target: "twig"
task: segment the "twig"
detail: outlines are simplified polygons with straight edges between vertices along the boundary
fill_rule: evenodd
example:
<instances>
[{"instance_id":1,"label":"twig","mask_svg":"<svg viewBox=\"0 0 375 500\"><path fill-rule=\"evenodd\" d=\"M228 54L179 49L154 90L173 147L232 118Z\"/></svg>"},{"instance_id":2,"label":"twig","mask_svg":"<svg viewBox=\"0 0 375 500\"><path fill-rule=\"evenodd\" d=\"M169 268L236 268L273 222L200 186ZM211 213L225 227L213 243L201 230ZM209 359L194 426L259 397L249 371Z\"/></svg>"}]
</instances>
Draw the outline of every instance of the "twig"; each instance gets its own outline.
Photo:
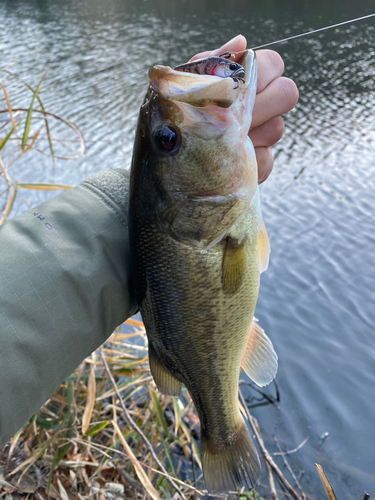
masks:
<instances>
[{"instance_id":1,"label":"twig","mask_svg":"<svg viewBox=\"0 0 375 500\"><path fill-rule=\"evenodd\" d=\"M280 395L278 385L276 378L274 378L273 382L275 387L276 393L276 398L275 398L279 403L280 399Z\"/></svg>"},{"instance_id":2,"label":"twig","mask_svg":"<svg viewBox=\"0 0 375 500\"><path fill-rule=\"evenodd\" d=\"M265 456L263 454L263 459L269 484L271 496L273 500L279 500L278 497L271 468ZM264 446L264 443L262 438L260 432L259 426L257 421L255 421L254 424L256 427L259 434L259 437L263 446Z\"/></svg>"},{"instance_id":3,"label":"twig","mask_svg":"<svg viewBox=\"0 0 375 500\"><path fill-rule=\"evenodd\" d=\"M274 397L267 394L263 391L250 382L244 381L245 380L240 380L239 383L239 385L247 385L249 386L254 390L263 396L263 398L267 399L270 403L275 404L276 399ZM257 399L258 401L260 400L258 399Z\"/></svg>"},{"instance_id":4,"label":"twig","mask_svg":"<svg viewBox=\"0 0 375 500\"><path fill-rule=\"evenodd\" d=\"M292 477L300 492L303 500L306 500L306 496L303 491L299 482L288 462L286 458L285 457L285 453L283 453L280 447L276 438L274 436L274 441L279 451L280 456L281 455L285 465L287 468Z\"/></svg>"},{"instance_id":5,"label":"twig","mask_svg":"<svg viewBox=\"0 0 375 500\"><path fill-rule=\"evenodd\" d=\"M130 415L122 399L117 387L116 383L108 366L108 364L102 351L102 348L100 348L100 353L105 369L118 398L124 413L125 418L127 422L134 431L140 436L154 460L165 475L168 481L181 497L184 500L186 500L186 498L180 489L170 477L163 465L157 457L151 444L145 435L142 431L133 420Z\"/></svg>"},{"instance_id":6,"label":"twig","mask_svg":"<svg viewBox=\"0 0 375 500\"><path fill-rule=\"evenodd\" d=\"M137 481L129 474L124 470L120 467L116 467L117 472L118 472L126 482L136 490L141 492L144 490L143 489L140 483Z\"/></svg>"},{"instance_id":7,"label":"twig","mask_svg":"<svg viewBox=\"0 0 375 500\"><path fill-rule=\"evenodd\" d=\"M0 156L0 165L1 175L3 175L5 180L8 186L8 190L12 185L12 181L7 172L7 169L3 163L3 162Z\"/></svg>"},{"instance_id":8,"label":"twig","mask_svg":"<svg viewBox=\"0 0 375 500\"><path fill-rule=\"evenodd\" d=\"M308 442L309 437L306 437L296 448L292 450L288 450L284 452L281 451L272 453L272 456L282 456L291 454L296 452L306 444L307 440Z\"/></svg>"},{"instance_id":9,"label":"twig","mask_svg":"<svg viewBox=\"0 0 375 500\"><path fill-rule=\"evenodd\" d=\"M260 434L257 429L257 422L255 418L251 416L243 396L240 389L239 394L240 400L245 412L250 426L253 433L254 434L261 452L263 456L267 461L275 475L281 483L295 500L302 500L301 498L284 476L274 461L272 457L265 447L262 439Z\"/></svg>"},{"instance_id":10,"label":"twig","mask_svg":"<svg viewBox=\"0 0 375 500\"><path fill-rule=\"evenodd\" d=\"M194 461L195 463L194 457L192 445L192 443L190 440L190 455L192 468L192 472L194 484L196 486L197 483L195 470L195 466ZM196 500L196 496L194 491L193 496L193 500ZM366 500L368 499L363 499Z\"/></svg>"}]
</instances>

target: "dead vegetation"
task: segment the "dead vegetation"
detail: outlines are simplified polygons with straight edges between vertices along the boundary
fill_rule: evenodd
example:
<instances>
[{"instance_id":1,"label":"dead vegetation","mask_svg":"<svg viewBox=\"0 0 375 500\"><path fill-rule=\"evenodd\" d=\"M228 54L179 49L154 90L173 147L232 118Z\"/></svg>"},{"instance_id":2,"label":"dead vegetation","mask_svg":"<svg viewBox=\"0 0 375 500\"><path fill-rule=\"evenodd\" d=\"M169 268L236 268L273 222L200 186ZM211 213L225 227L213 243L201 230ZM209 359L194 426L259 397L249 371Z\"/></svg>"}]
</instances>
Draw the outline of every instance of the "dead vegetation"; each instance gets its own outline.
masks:
<instances>
[{"instance_id":1,"label":"dead vegetation","mask_svg":"<svg viewBox=\"0 0 375 500\"><path fill-rule=\"evenodd\" d=\"M199 421L188 392L184 390L179 398L163 396L156 390L149 371L147 352L147 341L143 325L139 320L131 319L126 322L127 334L116 331L98 352L87 358L46 403L0 452L0 490L15 498L54 498L60 500L79 498L125 498L134 499L195 498L208 495L204 490L199 452ZM270 465L274 475L288 494L296 499L300 498L284 477L265 448L256 421L249 413L241 393L240 407L245 418L249 419L266 464ZM237 498L254 498L255 492L237 492ZM277 491L275 484L270 482L272 496L277 499L282 490Z\"/></svg>"},{"instance_id":2,"label":"dead vegetation","mask_svg":"<svg viewBox=\"0 0 375 500\"><path fill-rule=\"evenodd\" d=\"M197 444L197 418L192 409L192 404L187 392L179 399L160 396L154 389L148 367L144 328L139 321L131 319L127 322L135 331L131 333L115 332L102 348L99 357L95 354L85 360L51 398L2 451L0 461L3 474L1 478L3 490L16 496L27 493L47 498L112 498L118 496L122 498L170 498L177 492L180 497L190 496L196 491L192 484L194 475L200 476L200 462ZM186 483L176 477L186 479Z\"/></svg>"},{"instance_id":3,"label":"dead vegetation","mask_svg":"<svg viewBox=\"0 0 375 500\"><path fill-rule=\"evenodd\" d=\"M13 178L11 167L28 155L35 153L50 157L53 164L56 159L68 160L83 156L85 148L83 136L76 124L45 110L39 94L44 77L42 77L36 87L32 87L8 70L0 67L0 204L0 225L6 222L12 210L16 198L22 190L53 190L68 189L72 186L51 183L19 182ZM29 93L29 103L27 107L15 107L10 99L5 85L2 80L5 76L11 84L17 83L20 88Z\"/></svg>"}]
</instances>

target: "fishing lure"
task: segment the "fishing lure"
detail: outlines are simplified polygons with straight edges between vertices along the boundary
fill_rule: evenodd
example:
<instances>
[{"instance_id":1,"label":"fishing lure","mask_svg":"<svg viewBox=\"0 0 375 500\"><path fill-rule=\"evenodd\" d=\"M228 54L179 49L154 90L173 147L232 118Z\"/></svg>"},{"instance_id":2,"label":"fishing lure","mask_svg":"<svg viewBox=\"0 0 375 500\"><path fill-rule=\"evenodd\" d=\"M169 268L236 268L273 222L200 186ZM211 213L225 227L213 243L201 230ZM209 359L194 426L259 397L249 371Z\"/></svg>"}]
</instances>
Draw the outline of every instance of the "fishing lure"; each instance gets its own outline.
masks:
<instances>
[{"instance_id":1,"label":"fishing lure","mask_svg":"<svg viewBox=\"0 0 375 500\"><path fill-rule=\"evenodd\" d=\"M180 65L173 69L177 71L222 77L222 78L231 77L236 83L236 87L237 89L241 80L244 84L245 70L241 65L228 59L233 55L227 51L225 54L217 57L211 57L200 59Z\"/></svg>"}]
</instances>

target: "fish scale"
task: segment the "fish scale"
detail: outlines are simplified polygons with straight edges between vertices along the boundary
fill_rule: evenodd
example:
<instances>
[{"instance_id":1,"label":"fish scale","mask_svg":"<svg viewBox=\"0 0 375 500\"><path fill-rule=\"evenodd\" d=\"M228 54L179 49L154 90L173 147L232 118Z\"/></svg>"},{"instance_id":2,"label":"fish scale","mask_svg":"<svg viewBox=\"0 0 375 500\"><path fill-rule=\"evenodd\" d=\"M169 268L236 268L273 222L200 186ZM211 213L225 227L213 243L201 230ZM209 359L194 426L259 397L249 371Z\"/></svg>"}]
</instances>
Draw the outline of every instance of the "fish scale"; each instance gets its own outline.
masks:
<instances>
[{"instance_id":1,"label":"fish scale","mask_svg":"<svg viewBox=\"0 0 375 500\"><path fill-rule=\"evenodd\" d=\"M207 394L204 405L199 402L200 398L191 391L200 416L208 415L205 419L213 423L215 429L217 419L220 423L219 431L221 435L226 435L224 414L229 407L232 416L232 405L224 406L221 402L218 406L219 394L224 391L224 400L228 397L237 402L237 392L239 368L242 353L245 348L246 337L258 293L258 280L254 280L254 274L259 274L257 262L247 270L242 292L230 298L224 296L221 280L222 251L192 250L185 245L166 238L154 227L147 226L144 220L140 222L142 229L135 244L147 250L138 256L138 265L140 274L148 277L147 285L151 295L141 301L140 305L146 329L155 332L150 340L172 373L190 389L196 386ZM217 391L205 390L205 384L211 385L212 377L220 384L221 379L233 378L232 385L226 384ZM226 345L229 331L231 336L231 342L242 343L243 349L233 353L231 361ZM214 345L215 354L209 353L215 358L215 363L209 363L206 359L200 360L200 353L207 350L212 351ZM243 302L248 305L247 310L240 306ZM236 418L238 419L238 408L234 405ZM193 275L189 271L192 267L196 270ZM202 291L202 279L206 284ZM249 252L253 251L249 244Z\"/></svg>"}]
</instances>

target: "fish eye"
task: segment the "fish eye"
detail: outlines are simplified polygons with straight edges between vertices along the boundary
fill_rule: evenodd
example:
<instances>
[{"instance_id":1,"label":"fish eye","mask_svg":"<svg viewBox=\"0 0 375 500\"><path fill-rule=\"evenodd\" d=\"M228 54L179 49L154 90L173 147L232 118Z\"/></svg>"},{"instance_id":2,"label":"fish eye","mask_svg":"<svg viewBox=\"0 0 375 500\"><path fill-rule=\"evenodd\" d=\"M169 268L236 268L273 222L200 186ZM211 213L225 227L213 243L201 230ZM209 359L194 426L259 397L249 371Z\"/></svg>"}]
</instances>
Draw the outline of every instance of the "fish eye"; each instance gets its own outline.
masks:
<instances>
[{"instance_id":1,"label":"fish eye","mask_svg":"<svg viewBox=\"0 0 375 500\"><path fill-rule=\"evenodd\" d=\"M233 64L230 64L229 69L233 71L237 69L238 67L239 66L235 63L231 63Z\"/></svg>"},{"instance_id":2,"label":"fish eye","mask_svg":"<svg viewBox=\"0 0 375 500\"><path fill-rule=\"evenodd\" d=\"M179 136L177 132L173 127L164 125L155 130L154 135L154 140L156 145L160 151L169 154L175 154L179 148Z\"/></svg>"}]
</instances>

